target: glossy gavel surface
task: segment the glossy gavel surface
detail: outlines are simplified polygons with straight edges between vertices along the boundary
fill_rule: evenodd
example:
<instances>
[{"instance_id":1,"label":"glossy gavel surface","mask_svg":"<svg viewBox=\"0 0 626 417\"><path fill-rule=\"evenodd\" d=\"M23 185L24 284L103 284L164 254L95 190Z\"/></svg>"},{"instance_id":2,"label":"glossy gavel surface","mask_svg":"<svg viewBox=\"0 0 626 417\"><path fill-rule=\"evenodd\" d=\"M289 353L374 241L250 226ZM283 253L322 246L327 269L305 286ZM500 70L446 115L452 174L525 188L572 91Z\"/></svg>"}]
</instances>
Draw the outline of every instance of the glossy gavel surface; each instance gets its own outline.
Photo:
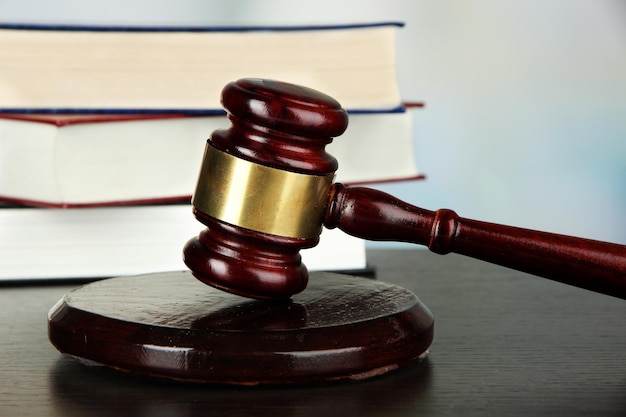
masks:
<instances>
[{"instance_id":1,"label":"glossy gavel surface","mask_svg":"<svg viewBox=\"0 0 626 417\"><path fill-rule=\"evenodd\" d=\"M350 234L372 240L402 241L425 245L435 253L444 254L454 252L594 291L626 299L626 246L622 245L502 225L459 217L454 211L447 209L432 211L413 206L390 195L379 191L361 187L348 188L341 184L334 184L325 220L325 225L332 228L337 227Z\"/></svg>"},{"instance_id":2,"label":"glossy gavel surface","mask_svg":"<svg viewBox=\"0 0 626 417\"><path fill-rule=\"evenodd\" d=\"M185 262L199 280L224 290L254 298L286 298L305 289L308 279L306 267L300 263L299 250L317 245L322 224L330 228L338 227L346 232L366 239L404 241L425 245L439 254L455 252L606 294L626 298L626 246L499 225L462 218L449 209L431 211L410 205L389 195L365 188L347 188L340 184L331 184L337 161L325 152L325 146L347 128L347 114L338 102L325 94L308 88L270 80L242 79L225 86L222 100L232 123L228 130L214 132L208 141L197 190L194 198L195 216L208 227L199 237L191 240L185 248ZM240 165L251 174L234 179L225 175ZM224 169L214 169L213 160L218 160ZM298 227L284 229L284 224L293 224Z\"/></svg>"}]
</instances>

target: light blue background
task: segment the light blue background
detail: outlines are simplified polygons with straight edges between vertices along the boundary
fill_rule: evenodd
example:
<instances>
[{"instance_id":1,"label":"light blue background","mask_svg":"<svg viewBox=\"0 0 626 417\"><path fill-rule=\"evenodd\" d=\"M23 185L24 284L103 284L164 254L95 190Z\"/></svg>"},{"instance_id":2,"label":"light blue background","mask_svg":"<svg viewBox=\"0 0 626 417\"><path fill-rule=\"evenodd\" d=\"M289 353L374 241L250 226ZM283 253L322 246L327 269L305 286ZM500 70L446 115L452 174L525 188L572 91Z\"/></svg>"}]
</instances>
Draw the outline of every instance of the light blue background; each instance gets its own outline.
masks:
<instances>
[{"instance_id":1,"label":"light blue background","mask_svg":"<svg viewBox=\"0 0 626 417\"><path fill-rule=\"evenodd\" d=\"M398 37L399 82L404 99L426 101L427 107L416 113L415 149L418 166L429 176L426 182L385 185L380 188L427 209L451 208L466 217L626 244L626 2L619 0L485 0L475 1L431 0L339 1L319 0L302 2L274 0L256 1L152 1L112 0L85 1L5 0L0 2L0 20L7 22L114 24L265 24L342 23L393 20L406 22Z\"/></svg>"}]
</instances>

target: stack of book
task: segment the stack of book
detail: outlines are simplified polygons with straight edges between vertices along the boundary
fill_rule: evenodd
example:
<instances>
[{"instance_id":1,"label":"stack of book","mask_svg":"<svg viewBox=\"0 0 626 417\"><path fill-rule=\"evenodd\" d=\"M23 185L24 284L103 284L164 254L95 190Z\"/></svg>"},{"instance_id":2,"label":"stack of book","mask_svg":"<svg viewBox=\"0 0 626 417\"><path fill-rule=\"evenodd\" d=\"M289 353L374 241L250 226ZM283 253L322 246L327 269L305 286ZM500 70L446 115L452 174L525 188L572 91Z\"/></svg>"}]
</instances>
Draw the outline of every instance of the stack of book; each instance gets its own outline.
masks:
<instances>
[{"instance_id":1,"label":"stack of book","mask_svg":"<svg viewBox=\"0 0 626 417\"><path fill-rule=\"evenodd\" d=\"M340 161L336 181L353 184L421 179L412 151L413 130L411 106L400 97L396 74L396 32L403 24L391 22L337 26L260 27L104 27L20 25L0 24L0 200L5 205L0 210L0 280L61 279L87 279L185 268L181 256L183 244L204 227L194 219L189 202L197 177L206 140L212 131L230 126L219 102L221 89L229 82L244 77L269 78L313 87L334 97L349 111L350 123L347 131L326 148ZM367 267L364 242L334 230L324 232L319 246L303 251L304 261L311 270L359 270Z\"/></svg>"}]
</instances>

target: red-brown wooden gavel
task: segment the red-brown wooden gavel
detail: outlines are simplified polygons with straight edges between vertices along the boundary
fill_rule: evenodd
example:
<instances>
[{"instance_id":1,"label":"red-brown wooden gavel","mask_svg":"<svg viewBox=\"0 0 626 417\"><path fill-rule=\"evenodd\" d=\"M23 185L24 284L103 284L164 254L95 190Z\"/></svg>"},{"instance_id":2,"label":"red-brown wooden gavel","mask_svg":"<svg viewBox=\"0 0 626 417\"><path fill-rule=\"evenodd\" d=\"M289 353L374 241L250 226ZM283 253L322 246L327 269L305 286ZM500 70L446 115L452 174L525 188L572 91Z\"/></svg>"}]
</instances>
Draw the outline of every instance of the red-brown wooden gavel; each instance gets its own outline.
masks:
<instances>
[{"instance_id":1,"label":"red-brown wooden gavel","mask_svg":"<svg viewBox=\"0 0 626 417\"><path fill-rule=\"evenodd\" d=\"M241 295L260 299L286 298L305 289L309 275L300 258L299 249L316 246L323 225L329 228L337 227L349 234L371 240L403 241L426 245L434 252L442 254L454 252L605 294L626 298L626 246L622 245L541 232L461 218L450 210L429 211L408 204L382 192L362 187L348 187L332 181L338 162L323 148L346 129L349 118L338 102L324 94L308 88L271 80L243 79L226 85L222 94L222 102L233 125L227 130L216 130L208 141L193 203L195 217L207 227L198 237L190 240L184 248L184 261L198 279L212 286Z\"/></svg>"}]
</instances>

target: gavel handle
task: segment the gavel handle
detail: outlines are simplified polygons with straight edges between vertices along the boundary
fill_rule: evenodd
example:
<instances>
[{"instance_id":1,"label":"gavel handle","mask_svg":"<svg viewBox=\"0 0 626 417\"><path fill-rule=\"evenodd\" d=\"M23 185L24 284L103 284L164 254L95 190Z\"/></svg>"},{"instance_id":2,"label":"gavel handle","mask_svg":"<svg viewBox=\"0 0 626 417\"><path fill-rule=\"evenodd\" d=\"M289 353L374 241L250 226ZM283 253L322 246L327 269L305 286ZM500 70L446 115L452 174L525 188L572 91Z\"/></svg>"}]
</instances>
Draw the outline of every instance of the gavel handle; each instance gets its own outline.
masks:
<instances>
[{"instance_id":1,"label":"gavel handle","mask_svg":"<svg viewBox=\"0 0 626 417\"><path fill-rule=\"evenodd\" d=\"M452 252L465 255L571 285L621 298L626 299L626 246L617 244L525 229L462 218L453 211L446 209L431 211L413 206L390 195L376 190L360 187L347 187L341 184L333 184L324 221L325 226L329 228L337 227L349 234L370 240L410 242L425 245L433 252L443 254Z\"/></svg>"}]
</instances>

